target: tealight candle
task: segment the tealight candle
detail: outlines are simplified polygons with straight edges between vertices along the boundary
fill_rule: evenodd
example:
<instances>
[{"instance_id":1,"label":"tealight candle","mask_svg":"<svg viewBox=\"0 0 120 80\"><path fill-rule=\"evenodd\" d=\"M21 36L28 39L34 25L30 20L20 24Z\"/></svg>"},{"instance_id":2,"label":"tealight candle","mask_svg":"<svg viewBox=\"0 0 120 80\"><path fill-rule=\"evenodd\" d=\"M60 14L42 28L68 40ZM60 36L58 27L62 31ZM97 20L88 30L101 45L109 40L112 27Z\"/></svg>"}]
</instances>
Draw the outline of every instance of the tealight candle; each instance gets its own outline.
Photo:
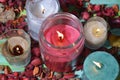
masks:
<instances>
[{"instance_id":1,"label":"tealight candle","mask_svg":"<svg viewBox=\"0 0 120 80\"><path fill-rule=\"evenodd\" d=\"M2 47L2 51L1 51L2 53L5 57L9 63L10 65L22 67L27 65L29 62L31 57L30 50L30 43L31 43L29 35L23 30L21 29L13 29L11 30L10 30L6 32L0 36L1 39L6 39L6 41L3 45Z\"/></svg>"},{"instance_id":2,"label":"tealight candle","mask_svg":"<svg viewBox=\"0 0 120 80\"><path fill-rule=\"evenodd\" d=\"M84 27L85 38L86 40L85 44L88 48L93 49L97 49L101 47L105 42L107 38L107 24L105 20L103 18L99 17L93 17L91 18L87 21L87 22Z\"/></svg>"},{"instance_id":3,"label":"tealight candle","mask_svg":"<svg viewBox=\"0 0 120 80\"><path fill-rule=\"evenodd\" d=\"M86 80L85 78L87 78L87 80L111 80L115 80L117 77L119 73L119 65L115 58L109 53L108 53L104 51L98 51L94 52L89 55L88 56L85 60L84 64L84 68L82 69L84 69L84 73L86 77L82 79L82 80Z\"/></svg>"},{"instance_id":4,"label":"tealight candle","mask_svg":"<svg viewBox=\"0 0 120 80\"><path fill-rule=\"evenodd\" d=\"M27 20L29 32L32 38L38 41L38 35L40 27L45 18L52 14L57 13L59 10L59 4L57 0L48 0L50 1L46 0L27 0L26 3L27 18Z\"/></svg>"},{"instance_id":5,"label":"tealight candle","mask_svg":"<svg viewBox=\"0 0 120 80\"><path fill-rule=\"evenodd\" d=\"M40 30L39 37L39 41L40 45L41 53L42 56L46 66L50 69L57 72L68 72L73 69L71 68L76 65L75 64L75 63L73 65L73 61L75 62L75 61L77 57L81 52L84 46L84 38L82 24L80 23L78 18L73 15L69 13L59 13L52 15L47 18L43 23Z\"/></svg>"}]
</instances>

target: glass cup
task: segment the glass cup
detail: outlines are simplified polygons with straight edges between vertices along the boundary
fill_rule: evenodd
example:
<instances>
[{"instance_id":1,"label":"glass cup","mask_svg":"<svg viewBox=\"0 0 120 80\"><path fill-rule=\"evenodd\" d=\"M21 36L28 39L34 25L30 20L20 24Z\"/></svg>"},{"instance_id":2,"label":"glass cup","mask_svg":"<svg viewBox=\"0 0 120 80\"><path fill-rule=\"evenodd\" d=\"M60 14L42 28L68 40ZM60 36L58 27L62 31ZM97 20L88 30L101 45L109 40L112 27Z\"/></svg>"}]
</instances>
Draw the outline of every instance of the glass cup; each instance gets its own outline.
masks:
<instances>
[{"instance_id":1,"label":"glass cup","mask_svg":"<svg viewBox=\"0 0 120 80\"><path fill-rule=\"evenodd\" d=\"M85 46L91 49L97 49L104 45L105 42L107 38L108 25L106 21L101 17L95 16L96 17L91 17L86 23L84 26L84 30L85 40Z\"/></svg>"},{"instance_id":2,"label":"glass cup","mask_svg":"<svg viewBox=\"0 0 120 80\"><path fill-rule=\"evenodd\" d=\"M68 72L74 69L75 67L76 61L78 56L80 55L82 50L84 46L84 41L85 39L83 33L83 27L81 23L77 17L72 14L63 12L64 13L57 13L52 15L47 18L46 19L43 23L40 30L39 35L39 41L41 52L42 58L46 66L51 70L58 72Z\"/></svg>"},{"instance_id":3,"label":"glass cup","mask_svg":"<svg viewBox=\"0 0 120 80\"><path fill-rule=\"evenodd\" d=\"M58 0L48 0L50 1L46 0L27 0L26 3L26 7L27 17L28 29L31 36L34 40L38 41L38 36L40 27L42 23L45 19L47 17L52 14L57 13L59 10L59 4Z\"/></svg>"},{"instance_id":4,"label":"glass cup","mask_svg":"<svg viewBox=\"0 0 120 80\"><path fill-rule=\"evenodd\" d=\"M30 54L31 46L31 42L30 37L24 30L20 29L13 29L6 31L6 32L1 35L0 34L0 39L3 40L5 40L5 42L2 47L1 52L9 63L10 65L20 67L26 66L29 62L31 57L31 52Z\"/></svg>"}]
</instances>

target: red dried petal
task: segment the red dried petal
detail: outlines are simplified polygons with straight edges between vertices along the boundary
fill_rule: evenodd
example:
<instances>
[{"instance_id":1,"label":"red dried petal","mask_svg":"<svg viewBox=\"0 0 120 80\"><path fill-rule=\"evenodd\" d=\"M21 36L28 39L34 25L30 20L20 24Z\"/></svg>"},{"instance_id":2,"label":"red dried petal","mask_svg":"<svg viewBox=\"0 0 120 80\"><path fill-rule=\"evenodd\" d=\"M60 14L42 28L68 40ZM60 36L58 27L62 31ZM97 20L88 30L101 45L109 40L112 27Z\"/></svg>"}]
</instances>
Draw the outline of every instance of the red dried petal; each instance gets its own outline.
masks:
<instances>
[{"instance_id":1,"label":"red dried petal","mask_svg":"<svg viewBox=\"0 0 120 80\"><path fill-rule=\"evenodd\" d=\"M86 20L89 19L90 15L87 11L80 13L82 14L82 18Z\"/></svg>"},{"instance_id":2,"label":"red dried petal","mask_svg":"<svg viewBox=\"0 0 120 80\"><path fill-rule=\"evenodd\" d=\"M37 57L40 57L40 48L39 47L35 47L33 48L32 49L32 54Z\"/></svg>"},{"instance_id":3,"label":"red dried petal","mask_svg":"<svg viewBox=\"0 0 120 80\"><path fill-rule=\"evenodd\" d=\"M31 64L35 66L41 65L42 64L42 60L39 58L35 58L35 59L31 61Z\"/></svg>"},{"instance_id":4,"label":"red dried petal","mask_svg":"<svg viewBox=\"0 0 120 80\"><path fill-rule=\"evenodd\" d=\"M96 11L100 11L101 10L101 6L99 5L94 5L93 10Z\"/></svg>"}]
</instances>

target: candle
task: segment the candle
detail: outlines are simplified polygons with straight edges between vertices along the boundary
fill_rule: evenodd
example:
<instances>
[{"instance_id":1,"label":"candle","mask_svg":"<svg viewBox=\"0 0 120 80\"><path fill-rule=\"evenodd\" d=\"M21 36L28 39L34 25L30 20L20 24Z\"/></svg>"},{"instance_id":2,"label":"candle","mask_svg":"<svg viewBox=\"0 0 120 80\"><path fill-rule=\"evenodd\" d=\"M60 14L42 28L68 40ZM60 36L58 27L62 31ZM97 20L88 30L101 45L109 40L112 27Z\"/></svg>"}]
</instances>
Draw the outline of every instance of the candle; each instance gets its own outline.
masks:
<instances>
[{"instance_id":1,"label":"candle","mask_svg":"<svg viewBox=\"0 0 120 80\"><path fill-rule=\"evenodd\" d=\"M0 36L1 39L6 39L6 42L4 43L2 47L2 51L1 51L3 55L9 63L9 64L13 66L17 66L21 67L25 66L29 63L31 55L30 52L30 42L31 44L29 35L23 30L21 29L13 29L11 30L10 30L4 33Z\"/></svg>"},{"instance_id":2,"label":"candle","mask_svg":"<svg viewBox=\"0 0 120 80\"><path fill-rule=\"evenodd\" d=\"M88 56L85 60L84 63L84 69L83 67L85 75L88 79L89 80L115 80L118 75L119 71L119 65L115 58L109 53L108 53L104 51L98 51L94 52L89 55ZM82 79L85 80L87 79Z\"/></svg>"},{"instance_id":3,"label":"candle","mask_svg":"<svg viewBox=\"0 0 120 80\"><path fill-rule=\"evenodd\" d=\"M46 66L50 69L57 72L69 72L75 64L73 64L73 60L75 63L75 61L77 57L81 52L84 46L84 40L82 24L80 23L78 18L73 15L69 13L58 13L53 15L52 15L47 18L43 23L40 30L39 36L39 40L41 52L41 54Z\"/></svg>"},{"instance_id":4,"label":"candle","mask_svg":"<svg viewBox=\"0 0 120 80\"><path fill-rule=\"evenodd\" d=\"M107 38L107 24L105 20L103 18L99 17L93 17L91 18L87 21L87 22L84 27L85 38L86 40L85 44L88 48L93 49L97 49L101 47L105 42Z\"/></svg>"},{"instance_id":5,"label":"candle","mask_svg":"<svg viewBox=\"0 0 120 80\"><path fill-rule=\"evenodd\" d=\"M38 35L40 27L45 18L52 14L57 13L59 10L59 4L57 0L48 0L50 1L46 0L27 0L26 3L27 18L28 27L29 31L30 34L33 39L38 41Z\"/></svg>"}]
</instances>

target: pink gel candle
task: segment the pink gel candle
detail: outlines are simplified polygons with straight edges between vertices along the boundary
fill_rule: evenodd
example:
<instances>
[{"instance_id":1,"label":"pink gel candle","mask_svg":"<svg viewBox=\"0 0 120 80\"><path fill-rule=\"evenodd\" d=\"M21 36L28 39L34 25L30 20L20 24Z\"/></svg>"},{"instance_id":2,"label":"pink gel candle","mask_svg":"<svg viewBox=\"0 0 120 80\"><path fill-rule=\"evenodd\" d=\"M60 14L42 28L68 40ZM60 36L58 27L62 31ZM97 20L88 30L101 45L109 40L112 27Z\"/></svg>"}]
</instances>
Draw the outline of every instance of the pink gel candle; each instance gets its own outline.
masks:
<instances>
[{"instance_id":1,"label":"pink gel candle","mask_svg":"<svg viewBox=\"0 0 120 80\"><path fill-rule=\"evenodd\" d=\"M75 61L77 57L78 57L82 50L84 45L84 41L83 30L82 26L78 19L73 15L69 13L58 13L53 15L52 15L47 18L43 23L40 30L39 36L40 40L39 40L41 51L42 57L45 63L48 68L54 71L61 72L67 72L71 71L73 66L75 65ZM75 19L76 20L71 20L71 19ZM73 63L74 60L74 65Z\"/></svg>"}]
</instances>

